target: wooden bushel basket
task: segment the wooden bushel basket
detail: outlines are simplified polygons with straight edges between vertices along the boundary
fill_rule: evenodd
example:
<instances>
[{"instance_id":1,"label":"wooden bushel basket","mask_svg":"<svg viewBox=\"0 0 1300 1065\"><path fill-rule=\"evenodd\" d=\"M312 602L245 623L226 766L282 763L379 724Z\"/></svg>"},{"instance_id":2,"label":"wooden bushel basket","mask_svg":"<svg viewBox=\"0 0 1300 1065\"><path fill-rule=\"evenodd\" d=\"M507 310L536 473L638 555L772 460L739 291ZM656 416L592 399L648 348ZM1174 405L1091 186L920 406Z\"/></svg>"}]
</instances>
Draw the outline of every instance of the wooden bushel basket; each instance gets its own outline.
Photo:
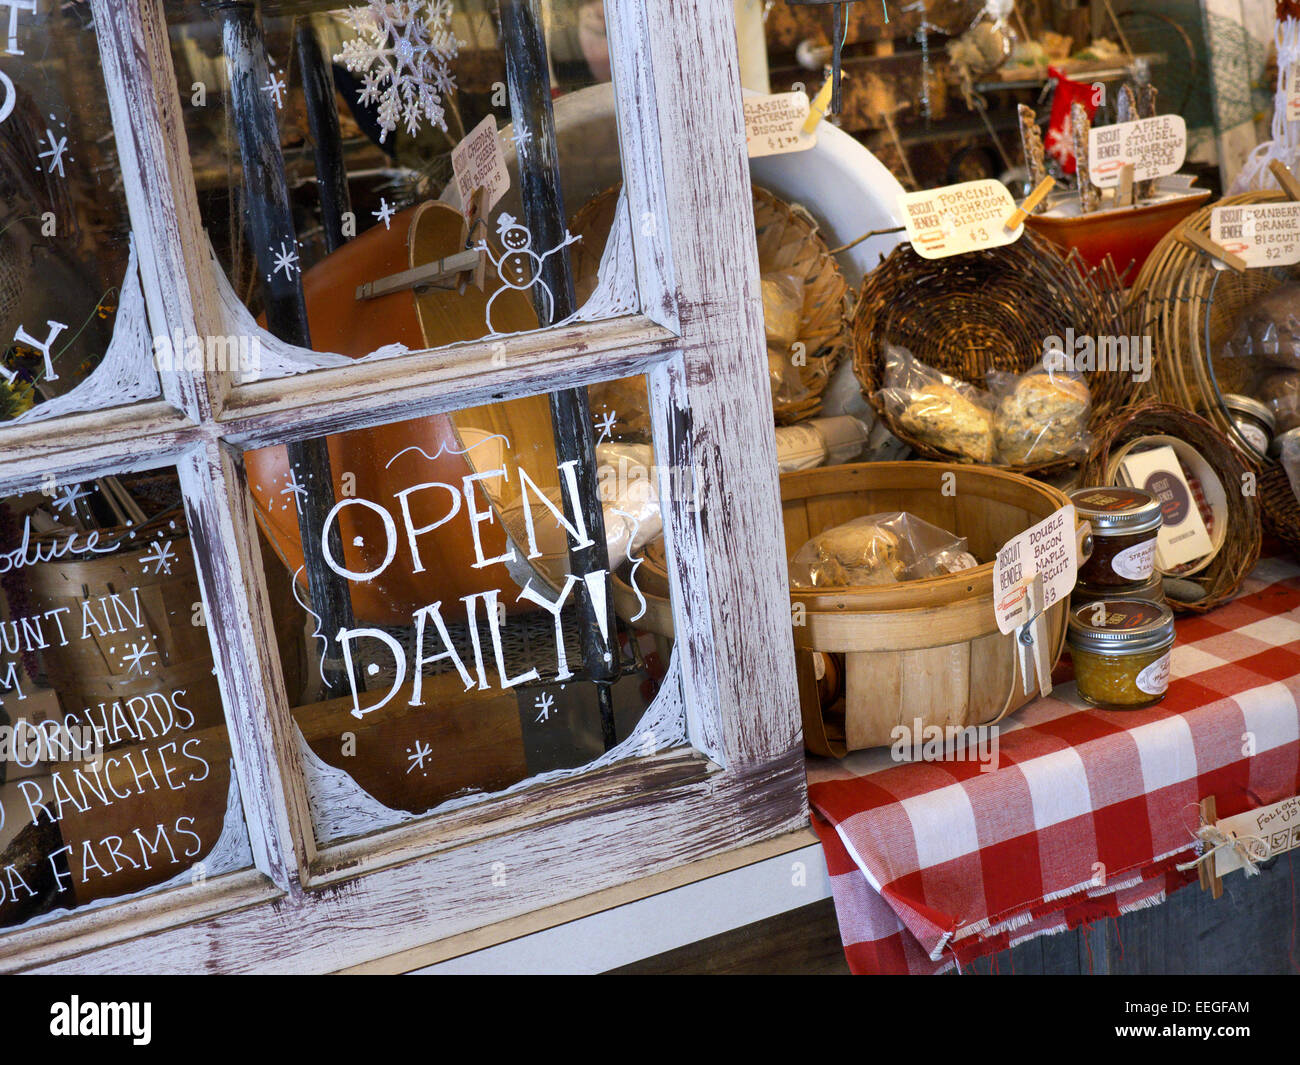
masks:
<instances>
[{"instance_id":1,"label":"wooden bushel basket","mask_svg":"<svg viewBox=\"0 0 1300 1065\"><path fill-rule=\"evenodd\" d=\"M1007 471L970 465L911 461L836 466L781 475L781 488L787 562L813 535L865 515L903 511L966 538L970 551L985 563L960 573L884 586L791 592L793 628L805 743L811 753L842 758L848 751L892 744L891 730L898 725L971 726L996 722L1031 701L1038 693L1025 694L1014 636L999 633L993 613L993 557L1006 542L1070 502L1059 490ZM647 607L637 626L671 635L667 571L655 544L636 574ZM845 655L845 697L823 708L814 667L814 653ZM1046 613L1049 661L1054 664L1064 648L1067 620L1065 600ZM628 583L615 579L615 600L621 615L628 619L641 608Z\"/></svg>"}]
</instances>

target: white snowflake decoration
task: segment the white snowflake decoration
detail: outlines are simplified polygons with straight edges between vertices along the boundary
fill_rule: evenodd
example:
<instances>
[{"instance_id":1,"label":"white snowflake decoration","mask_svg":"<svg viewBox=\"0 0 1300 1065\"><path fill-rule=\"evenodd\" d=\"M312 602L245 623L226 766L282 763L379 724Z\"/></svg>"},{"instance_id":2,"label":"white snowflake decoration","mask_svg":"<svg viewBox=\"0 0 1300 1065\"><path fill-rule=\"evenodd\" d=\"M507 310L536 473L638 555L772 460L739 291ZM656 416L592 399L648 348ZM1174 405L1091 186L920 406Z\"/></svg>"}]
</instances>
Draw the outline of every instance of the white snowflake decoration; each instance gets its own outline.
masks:
<instances>
[{"instance_id":1,"label":"white snowflake decoration","mask_svg":"<svg viewBox=\"0 0 1300 1065\"><path fill-rule=\"evenodd\" d=\"M442 97L456 89L449 65L457 55L460 43L451 32L451 0L400 0L393 2L370 0L367 8L349 8L349 19L357 37L344 43L341 52L333 58L363 79L357 98L364 107L378 103L377 116L381 127L380 142L402 122L407 133L414 136L422 118L445 131L447 127Z\"/></svg>"}]
</instances>

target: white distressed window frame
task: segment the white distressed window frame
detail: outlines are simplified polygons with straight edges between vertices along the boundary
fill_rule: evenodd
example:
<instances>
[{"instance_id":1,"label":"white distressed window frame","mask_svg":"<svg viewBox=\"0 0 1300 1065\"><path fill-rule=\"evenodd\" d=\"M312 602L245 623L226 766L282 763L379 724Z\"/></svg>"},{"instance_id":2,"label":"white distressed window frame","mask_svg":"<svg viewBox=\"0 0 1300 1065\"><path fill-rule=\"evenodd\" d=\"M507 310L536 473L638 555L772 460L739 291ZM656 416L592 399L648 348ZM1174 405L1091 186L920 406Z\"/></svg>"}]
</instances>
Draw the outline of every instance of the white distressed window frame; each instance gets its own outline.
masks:
<instances>
[{"instance_id":1,"label":"white distressed window frame","mask_svg":"<svg viewBox=\"0 0 1300 1065\"><path fill-rule=\"evenodd\" d=\"M63 480L170 464L179 469L256 868L0 936L0 969L50 971L327 971L362 963L772 837L808 824L758 277L731 0L606 0L625 182L633 219L659 218L659 226L633 226L642 315L505 338L508 358L493 360L494 340L242 386L208 373L165 378L164 400L11 428L0 437L0 494L30 489L51 473ZM664 514L679 659L691 747L627 761L356 840L319 848L312 833L293 722L285 699L252 508L240 450L638 373L649 377L657 461L698 471L694 506L678 501ZM195 195L161 0L92 0L152 328L196 336L223 332Z\"/></svg>"}]
</instances>

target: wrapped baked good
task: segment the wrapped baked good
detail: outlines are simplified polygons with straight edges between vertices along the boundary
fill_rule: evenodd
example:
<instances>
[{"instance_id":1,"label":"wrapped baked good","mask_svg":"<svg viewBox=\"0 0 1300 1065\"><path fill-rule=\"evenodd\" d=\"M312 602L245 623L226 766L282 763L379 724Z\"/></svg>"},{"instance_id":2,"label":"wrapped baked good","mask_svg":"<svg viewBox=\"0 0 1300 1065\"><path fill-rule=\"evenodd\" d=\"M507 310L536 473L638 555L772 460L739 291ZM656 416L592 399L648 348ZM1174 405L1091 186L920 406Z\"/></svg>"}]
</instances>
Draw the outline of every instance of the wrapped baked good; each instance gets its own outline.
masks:
<instances>
[{"instance_id":1,"label":"wrapped baked good","mask_svg":"<svg viewBox=\"0 0 1300 1065\"><path fill-rule=\"evenodd\" d=\"M1039 364L1022 375L993 372L989 374L990 391L998 398L995 420L996 449L999 461L1016 466L1036 465L1087 455L1091 442L1088 426L1091 398L1087 383L1078 375Z\"/></svg>"},{"instance_id":2,"label":"wrapped baked good","mask_svg":"<svg viewBox=\"0 0 1300 1065\"><path fill-rule=\"evenodd\" d=\"M976 566L977 561L966 551L966 540L905 512L893 512L862 517L824 531L808 541L797 551L790 564L791 585L797 588L851 587L871 586L925 578Z\"/></svg>"},{"instance_id":3,"label":"wrapped baked good","mask_svg":"<svg viewBox=\"0 0 1300 1065\"><path fill-rule=\"evenodd\" d=\"M948 376L917 360L905 349L889 345L886 354L886 385L875 398L891 411L901 427L918 440L942 451L977 462L993 462L995 451L991 397L980 389Z\"/></svg>"},{"instance_id":4,"label":"wrapped baked good","mask_svg":"<svg viewBox=\"0 0 1300 1065\"><path fill-rule=\"evenodd\" d=\"M787 351L799 337L802 316L804 289L799 279L788 273L773 272L762 275L760 282L763 304L765 326L768 346Z\"/></svg>"},{"instance_id":5,"label":"wrapped baked good","mask_svg":"<svg viewBox=\"0 0 1300 1065\"><path fill-rule=\"evenodd\" d=\"M1276 370L1265 377L1258 389L1258 398L1272 410L1275 418L1275 435L1279 435L1300 426L1300 370Z\"/></svg>"},{"instance_id":6,"label":"wrapped baked good","mask_svg":"<svg viewBox=\"0 0 1300 1065\"><path fill-rule=\"evenodd\" d=\"M1260 366L1300 371L1300 283L1286 283L1248 305L1240 314L1236 327L1222 350L1226 357L1255 359Z\"/></svg>"},{"instance_id":7,"label":"wrapped baked good","mask_svg":"<svg viewBox=\"0 0 1300 1065\"><path fill-rule=\"evenodd\" d=\"M795 402L807 396L808 391L798 367L794 365L790 354L783 354L780 349L769 347L768 352L769 382L773 405Z\"/></svg>"}]
</instances>

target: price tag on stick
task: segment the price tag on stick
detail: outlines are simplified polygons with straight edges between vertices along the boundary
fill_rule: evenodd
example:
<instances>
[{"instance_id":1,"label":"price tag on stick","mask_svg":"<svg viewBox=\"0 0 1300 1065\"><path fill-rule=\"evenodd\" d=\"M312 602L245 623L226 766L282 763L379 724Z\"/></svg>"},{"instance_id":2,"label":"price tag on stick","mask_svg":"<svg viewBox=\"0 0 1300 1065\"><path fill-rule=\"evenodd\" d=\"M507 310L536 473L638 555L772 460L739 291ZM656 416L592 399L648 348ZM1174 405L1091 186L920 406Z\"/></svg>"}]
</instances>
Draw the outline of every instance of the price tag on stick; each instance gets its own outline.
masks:
<instances>
[{"instance_id":1,"label":"price tag on stick","mask_svg":"<svg viewBox=\"0 0 1300 1065\"><path fill-rule=\"evenodd\" d=\"M1230 207L1214 207L1211 212L1210 239L1228 252L1239 257L1247 268L1291 265L1300 262L1300 202L1280 202ZM1220 260L1213 260L1217 269L1226 268Z\"/></svg>"},{"instance_id":2,"label":"price tag on stick","mask_svg":"<svg viewBox=\"0 0 1300 1065\"><path fill-rule=\"evenodd\" d=\"M1067 504L1046 519L1007 542L997 554L994 565L994 610L999 631L1005 634L1015 633L1018 653L1026 694L1031 690L1031 677L1036 677L1040 694L1049 694L1052 689L1050 676L1051 666L1045 612L1070 594L1077 578L1078 548L1073 504Z\"/></svg>"},{"instance_id":3,"label":"price tag on stick","mask_svg":"<svg viewBox=\"0 0 1300 1065\"><path fill-rule=\"evenodd\" d=\"M805 92L782 92L768 95L747 97L743 102L748 152L750 158L803 151L812 148L817 142L816 131L805 131L810 114L810 102Z\"/></svg>"},{"instance_id":4,"label":"price tag on stick","mask_svg":"<svg viewBox=\"0 0 1300 1065\"><path fill-rule=\"evenodd\" d=\"M997 179L984 179L919 192L902 194L898 200L909 240L917 254L926 259L938 259L977 250L994 248L1011 244L1023 234L1023 222L1010 229L1005 224L1017 210L1010 191Z\"/></svg>"},{"instance_id":5,"label":"price tag on stick","mask_svg":"<svg viewBox=\"0 0 1300 1065\"><path fill-rule=\"evenodd\" d=\"M1092 184L1102 189L1119 185L1122 171L1127 164L1133 165L1132 180L1136 182L1149 180L1176 173L1185 163L1187 141L1186 126L1183 116L1168 114L1129 122L1091 128L1089 135L1089 172Z\"/></svg>"}]
</instances>

